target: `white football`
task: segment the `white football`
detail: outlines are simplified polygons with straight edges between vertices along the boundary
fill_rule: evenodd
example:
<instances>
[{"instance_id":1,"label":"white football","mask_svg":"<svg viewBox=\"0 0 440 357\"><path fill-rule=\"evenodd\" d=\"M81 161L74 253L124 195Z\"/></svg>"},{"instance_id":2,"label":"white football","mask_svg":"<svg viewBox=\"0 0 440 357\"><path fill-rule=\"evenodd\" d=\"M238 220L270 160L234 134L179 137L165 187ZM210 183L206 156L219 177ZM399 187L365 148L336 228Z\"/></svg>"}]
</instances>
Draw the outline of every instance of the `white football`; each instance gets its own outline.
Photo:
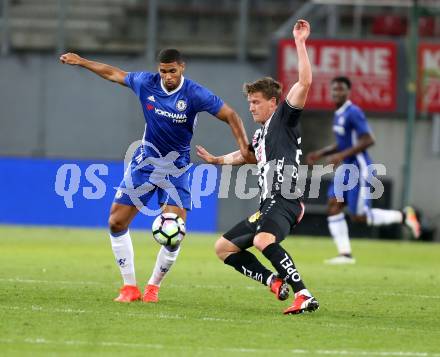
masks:
<instances>
[{"instance_id":1,"label":"white football","mask_svg":"<svg viewBox=\"0 0 440 357\"><path fill-rule=\"evenodd\" d=\"M163 213L156 217L153 223L152 228L152 233L154 238L159 244L167 246L175 246L181 242L184 238L186 233L185 222L181 217L174 213Z\"/></svg>"}]
</instances>

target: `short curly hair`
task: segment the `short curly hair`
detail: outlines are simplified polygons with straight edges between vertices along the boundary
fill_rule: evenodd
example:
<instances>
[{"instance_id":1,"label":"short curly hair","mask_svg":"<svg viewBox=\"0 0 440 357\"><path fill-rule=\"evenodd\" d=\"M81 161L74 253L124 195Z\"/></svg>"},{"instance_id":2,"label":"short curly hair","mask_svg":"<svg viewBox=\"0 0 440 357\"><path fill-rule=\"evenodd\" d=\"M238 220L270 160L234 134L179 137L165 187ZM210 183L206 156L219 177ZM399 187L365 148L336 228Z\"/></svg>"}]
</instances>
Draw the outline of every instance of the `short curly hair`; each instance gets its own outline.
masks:
<instances>
[{"instance_id":1,"label":"short curly hair","mask_svg":"<svg viewBox=\"0 0 440 357\"><path fill-rule=\"evenodd\" d=\"M171 49L165 49L161 50L157 56L157 61L160 63L171 63L176 62L180 64L184 62L182 55L177 49L173 49L169 48Z\"/></svg>"},{"instance_id":2,"label":"short curly hair","mask_svg":"<svg viewBox=\"0 0 440 357\"><path fill-rule=\"evenodd\" d=\"M351 90L352 84L349 78L345 76L339 76L337 77L336 77L331 80L331 84L336 83L342 83L346 84L347 88Z\"/></svg>"}]
</instances>

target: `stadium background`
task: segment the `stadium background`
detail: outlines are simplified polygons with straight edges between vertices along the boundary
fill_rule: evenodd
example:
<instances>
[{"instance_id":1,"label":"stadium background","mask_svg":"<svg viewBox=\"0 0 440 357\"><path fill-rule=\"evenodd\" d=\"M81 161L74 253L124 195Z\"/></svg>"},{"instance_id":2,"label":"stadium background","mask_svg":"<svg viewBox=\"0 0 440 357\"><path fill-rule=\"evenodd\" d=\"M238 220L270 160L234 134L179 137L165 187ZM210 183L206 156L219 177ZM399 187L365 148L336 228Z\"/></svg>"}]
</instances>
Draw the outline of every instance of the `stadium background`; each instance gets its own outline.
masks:
<instances>
[{"instance_id":1,"label":"stadium background","mask_svg":"<svg viewBox=\"0 0 440 357\"><path fill-rule=\"evenodd\" d=\"M368 1L369 6L353 5L353 1L329 1L239 0L207 1L65 0L3 0L1 9L0 106L0 224L105 226L109 206L116 186L122 176L122 160L129 144L141 137L144 122L137 98L125 88L109 84L87 71L60 65L57 57L64 51L74 51L88 58L118 66L126 70L155 70L154 57L159 48L178 47L186 57L187 67L186 75L210 88L241 114L250 137L255 127L248 114L246 99L241 95L242 84L268 74L280 79L288 78L290 71L284 72L279 59L285 49L279 42L290 37L291 26L298 17L309 19L313 32L311 43L332 40L337 49L367 46L374 48L385 44L392 47L392 79L384 82L380 73L350 73L347 66L331 75L347 74L355 77L353 86L363 86L366 111L377 140L371 152L376 163L382 163L387 167L386 192L381 207L401 208L406 192L407 200L425 212L426 240L439 239L440 195L440 117L440 83L440 19L437 1L419 1L418 44L429 44L431 64L427 71L421 71L419 94L429 89L433 100L420 106L411 136L412 140L411 179L406 187L408 164L406 130L409 122L411 97L407 90L411 64L416 56L410 39L411 1ZM212 232L225 230L239 217L253 212L255 201L239 200L232 193L228 199L217 199L215 192L204 200L204 207L190 215L189 227L194 231ZM332 142L331 109L319 109L319 101L305 112L303 120L304 153ZM201 114L193 141L217 153L229 152L235 145L228 127L206 114ZM81 169L81 181L78 192L73 196L74 208L66 208L62 197L55 192L56 171L63 163L77 163ZM91 186L84 176L88 164L108 164L109 174L100 176L108 185L104 198L92 200L84 199L83 188ZM326 235L325 212L325 190L321 189L321 197L310 205L302 232ZM356 235L369 236L402 237L399 231L370 231L360 227ZM381 109L373 95L378 87L392 97L390 106ZM314 82L330 79L315 69ZM148 227L150 220L137 219L136 227ZM256 187L255 180L250 179L248 187ZM424 60L421 54L418 69Z\"/></svg>"}]
</instances>

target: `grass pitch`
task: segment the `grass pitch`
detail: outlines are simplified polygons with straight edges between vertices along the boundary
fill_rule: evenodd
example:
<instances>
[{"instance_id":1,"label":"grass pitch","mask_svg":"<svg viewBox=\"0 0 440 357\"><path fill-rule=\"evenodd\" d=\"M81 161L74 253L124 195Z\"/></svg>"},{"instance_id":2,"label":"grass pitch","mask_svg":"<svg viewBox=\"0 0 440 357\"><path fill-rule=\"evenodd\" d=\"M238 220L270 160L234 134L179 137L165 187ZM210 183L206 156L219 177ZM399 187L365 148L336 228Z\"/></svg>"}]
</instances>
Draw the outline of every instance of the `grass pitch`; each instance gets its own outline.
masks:
<instances>
[{"instance_id":1,"label":"grass pitch","mask_svg":"<svg viewBox=\"0 0 440 357\"><path fill-rule=\"evenodd\" d=\"M120 304L112 302L120 285L119 272L114 260L105 230L82 230L5 227L0 228L0 350L2 355L46 355L193 356L265 355L334 356L440 356L440 244L356 240L352 243L358 262L353 266L325 266L322 261L336 253L330 238L288 238L283 245L291 252L307 285L320 302L321 308L317 312L295 316L283 316L282 311L291 301L280 302L264 287L220 263L213 252L214 235L189 234L177 262L163 283L158 304ZM132 236L135 249L138 282L143 286L153 267L158 246L147 232L133 231Z\"/></svg>"}]
</instances>

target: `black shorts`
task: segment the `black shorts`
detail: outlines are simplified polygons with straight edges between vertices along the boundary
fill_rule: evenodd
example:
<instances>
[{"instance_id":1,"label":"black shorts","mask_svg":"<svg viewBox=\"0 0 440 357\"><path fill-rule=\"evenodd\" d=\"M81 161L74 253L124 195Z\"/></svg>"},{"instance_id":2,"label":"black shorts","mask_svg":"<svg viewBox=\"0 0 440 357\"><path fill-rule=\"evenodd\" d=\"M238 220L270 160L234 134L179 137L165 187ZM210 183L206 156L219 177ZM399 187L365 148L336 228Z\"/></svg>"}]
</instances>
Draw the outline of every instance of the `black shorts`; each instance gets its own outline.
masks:
<instances>
[{"instance_id":1,"label":"black shorts","mask_svg":"<svg viewBox=\"0 0 440 357\"><path fill-rule=\"evenodd\" d=\"M261 205L259 211L236 225L222 236L230 241L238 247L243 250L253 246L253 240L256 234L263 232L273 234L276 238L276 242L280 242L288 235L292 228L300 222L304 213L304 205L299 199L292 200L286 199L280 195L277 195L272 198L267 198Z\"/></svg>"}]
</instances>

